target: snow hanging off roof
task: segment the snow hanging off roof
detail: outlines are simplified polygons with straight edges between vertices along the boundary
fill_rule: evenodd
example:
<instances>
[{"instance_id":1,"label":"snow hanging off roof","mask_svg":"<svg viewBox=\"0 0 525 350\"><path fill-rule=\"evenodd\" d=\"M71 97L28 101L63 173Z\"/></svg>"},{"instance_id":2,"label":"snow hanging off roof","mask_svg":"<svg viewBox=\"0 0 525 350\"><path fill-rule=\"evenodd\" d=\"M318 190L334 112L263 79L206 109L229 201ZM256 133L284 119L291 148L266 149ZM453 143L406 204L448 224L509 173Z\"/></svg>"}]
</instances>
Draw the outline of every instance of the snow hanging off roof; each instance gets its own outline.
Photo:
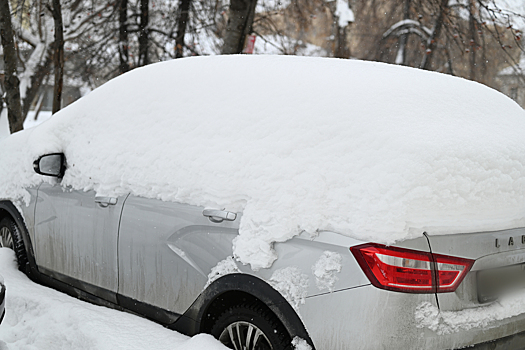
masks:
<instances>
[{"instance_id":1,"label":"snow hanging off roof","mask_svg":"<svg viewBox=\"0 0 525 350\"><path fill-rule=\"evenodd\" d=\"M69 166L61 184L80 190L94 189L100 195L128 194L243 212L234 248L236 258L256 269L270 266L276 257L272 242L285 241L304 230L313 234L319 229L335 231L361 240L389 243L420 236L424 230L433 233L453 233L512 228L525 225L525 111L509 98L481 84L437 73L373 62L282 56L250 56L246 55L190 58L160 63L138 69L114 79L58 113L38 127L15 134L0 142L0 197L27 200L26 187L38 185L44 178L34 173L31 162L44 153L65 152Z\"/></svg>"}]
</instances>

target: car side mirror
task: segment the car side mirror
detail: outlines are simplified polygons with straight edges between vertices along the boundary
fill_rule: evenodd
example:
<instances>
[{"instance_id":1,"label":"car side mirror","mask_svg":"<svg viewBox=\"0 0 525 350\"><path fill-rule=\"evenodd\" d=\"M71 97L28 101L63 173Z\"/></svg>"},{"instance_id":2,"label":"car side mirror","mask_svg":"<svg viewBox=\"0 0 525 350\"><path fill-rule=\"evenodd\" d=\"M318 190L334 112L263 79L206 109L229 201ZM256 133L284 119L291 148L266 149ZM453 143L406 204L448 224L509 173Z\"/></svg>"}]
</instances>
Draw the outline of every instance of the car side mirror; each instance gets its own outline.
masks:
<instances>
[{"instance_id":1,"label":"car side mirror","mask_svg":"<svg viewBox=\"0 0 525 350\"><path fill-rule=\"evenodd\" d=\"M63 153L55 153L53 154L48 154L42 156L33 163L33 167L36 173L43 175L56 177L60 178L63 177L65 170L65 157Z\"/></svg>"}]
</instances>

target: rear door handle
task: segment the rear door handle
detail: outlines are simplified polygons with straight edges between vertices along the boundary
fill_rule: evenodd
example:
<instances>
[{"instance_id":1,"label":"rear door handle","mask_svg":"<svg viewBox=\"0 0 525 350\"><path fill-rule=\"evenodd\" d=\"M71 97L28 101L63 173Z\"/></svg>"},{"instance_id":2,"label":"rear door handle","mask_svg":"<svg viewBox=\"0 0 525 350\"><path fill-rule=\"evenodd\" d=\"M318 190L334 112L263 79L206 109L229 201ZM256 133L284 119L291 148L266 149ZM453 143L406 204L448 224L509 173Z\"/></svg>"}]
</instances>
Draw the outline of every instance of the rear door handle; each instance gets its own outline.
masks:
<instances>
[{"instance_id":1,"label":"rear door handle","mask_svg":"<svg viewBox=\"0 0 525 350\"><path fill-rule=\"evenodd\" d=\"M96 196L95 198L95 202L99 204L102 207L106 207L109 205L113 205L117 204L119 198L111 197Z\"/></svg>"},{"instance_id":2,"label":"rear door handle","mask_svg":"<svg viewBox=\"0 0 525 350\"><path fill-rule=\"evenodd\" d=\"M203 216L205 216L209 218L209 220L215 223L220 223L224 221L225 220L230 221L234 221L236 218L237 214L235 213L222 210L212 209L204 209L203 214Z\"/></svg>"}]
</instances>

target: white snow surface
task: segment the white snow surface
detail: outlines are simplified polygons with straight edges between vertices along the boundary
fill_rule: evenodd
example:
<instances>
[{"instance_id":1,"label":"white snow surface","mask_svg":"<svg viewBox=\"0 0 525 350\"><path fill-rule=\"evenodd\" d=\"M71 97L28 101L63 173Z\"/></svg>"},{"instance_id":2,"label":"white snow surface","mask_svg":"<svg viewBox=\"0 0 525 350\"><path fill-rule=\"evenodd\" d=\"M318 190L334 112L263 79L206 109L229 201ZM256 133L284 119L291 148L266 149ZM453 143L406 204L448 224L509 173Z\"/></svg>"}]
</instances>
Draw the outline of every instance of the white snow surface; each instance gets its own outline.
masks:
<instances>
[{"instance_id":1,"label":"white snow surface","mask_svg":"<svg viewBox=\"0 0 525 350\"><path fill-rule=\"evenodd\" d=\"M39 126L10 136L0 142L0 197L28 202L29 196L25 188L47 181L32 170L32 162L44 153L65 152L69 164L61 185L81 190L93 189L100 195L133 195L241 212L240 234L235 240L234 253L236 258L255 269L269 267L277 257L272 243L287 240L303 231L330 230L362 240L389 244L421 235L424 230L433 233L453 233L512 228L525 225L525 111L509 98L481 84L437 73L373 62L305 57L241 55L179 59L139 68L112 80L59 112Z\"/></svg>"},{"instance_id":2,"label":"white snow surface","mask_svg":"<svg viewBox=\"0 0 525 350\"><path fill-rule=\"evenodd\" d=\"M228 274L241 273L238 267L233 258L231 256L219 262L216 266L212 268L210 273L208 276L208 280L204 288L205 289L212 283L219 278Z\"/></svg>"},{"instance_id":3,"label":"white snow surface","mask_svg":"<svg viewBox=\"0 0 525 350\"><path fill-rule=\"evenodd\" d=\"M4 139L10 135L9 123L8 121L7 108L5 105L4 107L0 113L0 140Z\"/></svg>"},{"instance_id":4,"label":"white snow surface","mask_svg":"<svg viewBox=\"0 0 525 350\"><path fill-rule=\"evenodd\" d=\"M270 285L282 295L294 308L298 313L299 309L299 306L305 303L305 299L307 295L308 286L309 282L308 275L302 273L300 269L294 266L283 268L276 270L268 281Z\"/></svg>"},{"instance_id":5,"label":"white snow surface","mask_svg":"<svg viewBox=\"0 0 525 350\"><path fill-rule=\"evenodd\" d=\"M498 301L486 306L458 311L440 311L437 307L425 302L418 306L415 313L415 317L418 328L427 328L441 335L449 334L476 328L481 329L487 329L492 327L498 321L504 320L521 314L525 312L525 291L507 296Z\"/></svg>"},{"instance_id":6,"label":"white snow surface","mask_svg":"<svg viewBox=\"0 0 525 350\"><path fill-rule=\"evenodd\" d=\"M355 21L355 17L353 12L350 8L348 1L349 0L335 0L337 1L335 14L338 18L338 25L343 28L347 26L349 24L354 22Z\"/></svg>"},{"instance_id":7,"label":"white snow surface","mask_svg":"<svg viewBox=\"0 0 525 350\"><path fill-rule=\"evenodd\" d=\"M310 345L303 339L297 336L292 340L292 345L294 346L294 350L310 350L312 349Z\"/></svg>"},{"instance_id":8,"label":"white snow surface","mask_svg":"<svg viewBox=\"0 0 525 350\"><path fill-rule=\"evenodd\" d=\"M338 279L337 274L341 271L342 265L342 256L338 253L329 251L325 251L318 260L312 267L312 272L316 279L316 284L320 291L326 289L331 292L335 284Z\"/></svg>"},{"instance_id":9,"label":"white snow surface","mask_svg":"<svg viewBox=\"0 0 525 350\"><path fill-rule=\"evenodd\" d=\"M189 338L179 333L167 329L155 323L134 315L83 302L59 292L36 284L28 279L22 272L18 271L13 250L0 247L0 270L5 278L6 288L6 315L0 327L0 350L113 350L117 349L130 350L136 349L175 350L225 350L227 349L210 335L202 334Z\"/></svg>"}]
</instances>

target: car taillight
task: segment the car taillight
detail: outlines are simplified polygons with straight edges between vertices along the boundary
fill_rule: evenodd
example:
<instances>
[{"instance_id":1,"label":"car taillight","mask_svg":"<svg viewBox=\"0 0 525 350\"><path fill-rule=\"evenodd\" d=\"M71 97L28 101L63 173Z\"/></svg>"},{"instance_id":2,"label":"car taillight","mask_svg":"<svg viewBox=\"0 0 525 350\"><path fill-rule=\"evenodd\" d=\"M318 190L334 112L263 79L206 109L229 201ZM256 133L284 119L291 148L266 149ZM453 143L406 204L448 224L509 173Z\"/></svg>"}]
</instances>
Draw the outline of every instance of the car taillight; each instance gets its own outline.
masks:
<instances>
[{"instance_id":1,"label":"car taillight","mask_svg":"<svg viewBox=\"0 0 525 350\"><path fill-rule=\"evenodd\" d=\"M396 291L412 293L420 293L451 292L455 291L474 263L474 260L436 254L402 248L388 246L372 243L368 243L350 248L358 263L372 284L379 288Z\"/></svg>"}]
</instances>

